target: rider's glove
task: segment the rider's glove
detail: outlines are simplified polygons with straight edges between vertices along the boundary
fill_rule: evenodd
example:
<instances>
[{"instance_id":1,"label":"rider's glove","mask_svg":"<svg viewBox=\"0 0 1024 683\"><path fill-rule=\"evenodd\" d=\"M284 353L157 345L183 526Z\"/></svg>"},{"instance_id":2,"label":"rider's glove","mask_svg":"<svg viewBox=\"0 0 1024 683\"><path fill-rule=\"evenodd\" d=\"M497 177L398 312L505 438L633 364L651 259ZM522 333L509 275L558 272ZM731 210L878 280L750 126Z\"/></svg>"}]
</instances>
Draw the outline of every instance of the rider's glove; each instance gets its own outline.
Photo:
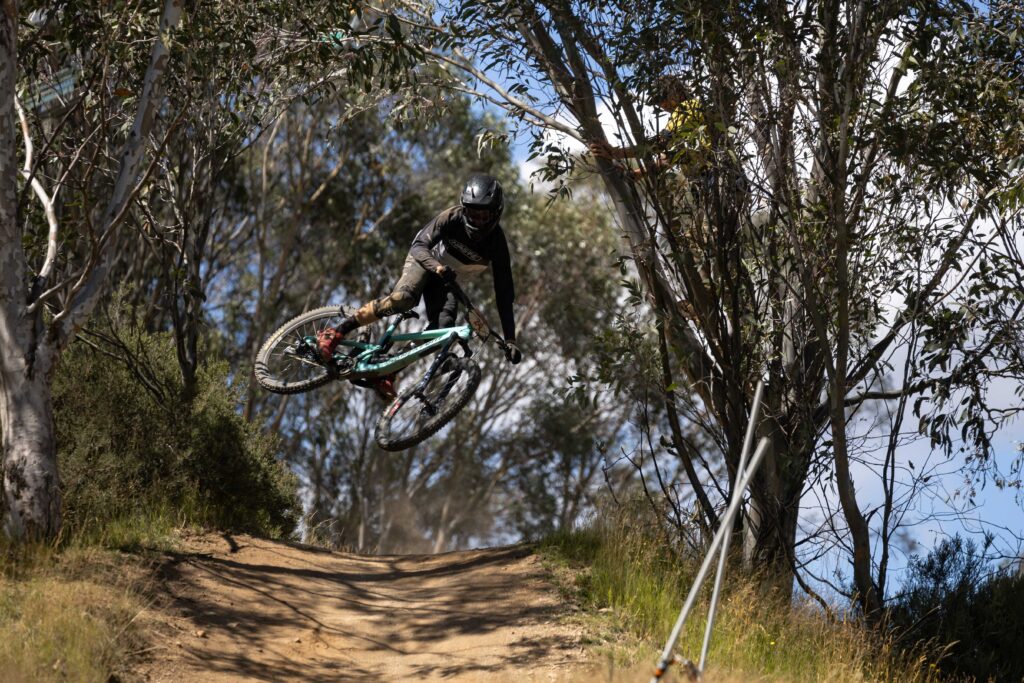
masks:
<instances>
[{"instance_id":1,"label":"rider's glove","mask_svg":"<svg viewBox=\"0 0 1024 683\"><path fill-rule=\"evenodd\" d=\"M457 277L456 272L451 268L445 265L441 265L435 270L435 274L439 277L446 283L450 283L455 281Z\"/></svg>"},{"instance_id":2,"label":"rider's glove","mask_svg":"<svg viewBox=\"0 0 1024 683\"><path fill-rule=\"evenodd\" d=\"M514 365L522 361L522 353L514 342L507 342L504 351L507 360Z\"/></svg>"}]
</instances>

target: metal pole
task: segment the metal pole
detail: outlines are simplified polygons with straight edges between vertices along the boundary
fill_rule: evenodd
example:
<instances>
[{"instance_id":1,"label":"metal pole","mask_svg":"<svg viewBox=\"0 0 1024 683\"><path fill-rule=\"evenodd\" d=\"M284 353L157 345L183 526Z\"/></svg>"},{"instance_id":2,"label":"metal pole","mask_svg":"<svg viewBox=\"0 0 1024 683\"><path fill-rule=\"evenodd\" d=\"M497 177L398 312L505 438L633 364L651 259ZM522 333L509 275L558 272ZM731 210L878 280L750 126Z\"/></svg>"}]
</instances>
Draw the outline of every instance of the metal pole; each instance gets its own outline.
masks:
<instances>
[{"instance_id":1,"label":"metal pole","mask_svg":"<svg viewBox=\"0 0 1024 683\"><path fill-rule=\"evenodd\" d=\"M712 632L731 539L731 532L725 536L720 553L718 566L708 612L706 628L699 661L697 667L700 672L704 670ZM747 429L741 453L741 457L736 476L736 482L740 481L743 477L749 452L751 447L758 417L763 391L763 380L760 380L756 388ZM734 498L742 493L738 490L733 493Z\"/></svg>"},{"instance_id":2,"label":"metal pole","mask_svg":"<svg viewBox=\"0 0 1024 683\"><path fill-rule=\"evenodd\" d=\"M652 678L650 683L657 683L662 677L673 660L673 652L686 620L696 601L697 595L707 574L714 555L728 534L742 497L762 458L767 449L768 439L763 437L759 442L745 477L737 485L736 492L713 539L703 562L697 574Z\"/></svg>"}]
</instances>

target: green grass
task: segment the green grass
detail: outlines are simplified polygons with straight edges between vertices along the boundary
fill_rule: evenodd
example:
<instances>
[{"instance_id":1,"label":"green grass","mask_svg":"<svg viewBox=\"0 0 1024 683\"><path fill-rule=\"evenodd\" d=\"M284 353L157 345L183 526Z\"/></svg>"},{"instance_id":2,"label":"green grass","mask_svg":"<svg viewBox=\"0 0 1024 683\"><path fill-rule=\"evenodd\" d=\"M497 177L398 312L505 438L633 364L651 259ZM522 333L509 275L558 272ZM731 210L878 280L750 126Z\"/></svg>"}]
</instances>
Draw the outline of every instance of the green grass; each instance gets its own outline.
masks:
<instances>
[{"instance_id":1,"label":"green grass","mask_svg":"<svg viewBox=\"0 0 1024 683\"><path fill-rule=\"evenodd\" d=\"M190 501L183 505L173 505L168 502L154 503L146 513L127 513L103 519L95 519L69 532L59 545L69 548L101 548L136 553L155 551L170 551L176 549L178 536L182 529L205 527L206 513L196 504Z\"/></svg>"},{"instance_id":2,"label":"green grass","mask_svg":"<svg viewBox=\"0 0 1024 683\"><path fill-rule=\"evenodd\" d=\"M940 670L925 657L909 658L897 654L893 647L852 620L833 622L809 605L791 605L776 592L753 580L727 576L708 659L708 680L835 681L938 681ZM540 543L539 551L555 567L570 568L573 579L570 588L584 608L600 622L596 628L610 633L601 649L623 666L654 664L673 626L696 571L696 563L672 557L647 526L617 519L601 521L582 531L555 534ZM711 578L679 641L677 653L695 661L700 655Z\"/></svg>"}]
</instances>

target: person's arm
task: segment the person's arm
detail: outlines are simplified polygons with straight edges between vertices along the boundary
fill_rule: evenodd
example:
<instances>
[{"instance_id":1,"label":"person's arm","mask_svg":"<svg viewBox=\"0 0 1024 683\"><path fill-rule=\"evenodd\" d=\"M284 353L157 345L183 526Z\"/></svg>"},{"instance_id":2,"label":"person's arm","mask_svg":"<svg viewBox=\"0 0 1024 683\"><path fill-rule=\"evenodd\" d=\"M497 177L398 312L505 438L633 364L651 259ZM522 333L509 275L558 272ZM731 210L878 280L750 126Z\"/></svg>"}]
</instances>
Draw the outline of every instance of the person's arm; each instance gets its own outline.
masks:
<instances>
[{"instance_id":1,"label":"person's arm","mask_svg":"<svg viewBox=\"0 0 1024 683\"><path fill-rule=\"evenodd\" d=\"M499 237L499 242L493 259L491 263L496 301L504 337L508 342L514 342L516 337L516 331L513 307L515 296L510 257L508 246L503 232Z\"/></svg>"},{"instance_id":2,"label":"person's arm","mask_svg":"<svg viewBox=\"0 0 1024 683\"><path fill-rule=\"evenodd\" d=\"M639 159L647 154L660 155L671 139L668 131L662 130L638 144L618 147L603 141L592 142L588 146L593 155L615 160Z\"/></svg>"},{"instance_id":3,"label":"person's arm","mask_svg":"<svg viewBox=\"0 0 1024 683\"><path fill-rule=\"evenodd\" d=\"M449 221L454 210L448 209L437 216L425 225L417 234L410 249L410 253L413 257L424 269L435 273L443 269L443 265L433 256L432 249L441 239L443 226Z\"/></svg>"},{"instance_id":4,"label":"person's arm","mask_svg":"<svg viewBox=\"0 0 1024 683\"><path fill-rule=\"evenodd\" d=\"M596 157L601 157L616 160L621 160L631 158L637 156L635 147L631 146L621 147L616 147L602 141L590 143L588 146L592 154Z\"/></svg>"},{"instance_id":5,"label":"person's arm","mask_svg":"<svg viewBox=\"0 0 1024 683\"><path fill-rule=\"evenodd\" d=\"M593 143L588 146L592 154L616 161L630 160L639 161L647 154L653 154L653 166L642 165L628 165L616 164L623 173L627 173L638 180L645 176L650 168L655 172L660 172L668 168L670 164L664 150L667 144L667 137L663 131L646 141L644 145L617 147L611 146L606 143Z\"/></svg>"}]
</instances>

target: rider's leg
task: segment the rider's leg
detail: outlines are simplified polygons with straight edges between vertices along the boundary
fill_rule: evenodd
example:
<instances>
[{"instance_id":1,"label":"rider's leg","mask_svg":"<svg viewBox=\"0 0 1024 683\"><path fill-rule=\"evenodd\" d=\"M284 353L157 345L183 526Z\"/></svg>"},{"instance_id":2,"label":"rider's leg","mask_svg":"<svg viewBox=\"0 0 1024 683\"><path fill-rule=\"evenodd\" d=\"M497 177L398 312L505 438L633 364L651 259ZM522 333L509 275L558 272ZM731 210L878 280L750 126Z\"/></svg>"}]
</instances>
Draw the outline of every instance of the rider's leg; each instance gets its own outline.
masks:
<instances>
[{"instance_id":1,"label":"rider's leg","mask_svg":"<svg viewBox=\"0 0 1024 683\"><path fill-rule=\"evenodd\" d=\"M428 282L423 292L423 299L426 311L426 316L428 324L426 329L431 330L439 327L438 319L444 305L445 289L442 283L438 282Z\"/></svg>"},{"instance_id":2,"label":"rider's leg","mask_svg":"<svg viewBox=\"0 0 1024 683\"><path fill-rule=\"evenodd\" d=\"M423 297L426 309L428 324L427 330L453 326L456 320L458 303L454 296L440 281L430 280L423 291Z\"/></svg>"},{"instance_id":3,"label":"rider's leg","mask_svg":"<svg viewBox=\"0 0 1024 683\"><path fill-rule=\"evenodd\" d=\"M319 348L324 359L332 358L335 349L343 337L356 329L388 316L408 311L415 307L424 289L431 278L431 274L421 266L409 255L404 265L402 275L391 294L361 306L352 316L348 316L335 328L327 328L318 335Z\"/></svg>"},{"instance_id":4,"label":"rider's leg","mask_svg":"<svg viewBox=\"0 0 1024 683\"><path fill-rule=\"evenodd\" d=\"M355 326L349 330L369 324L379 319L410 310L416 306L422 293L432 278L431 274L427 271L410 255L406 258L401 277L390 294L367 304L359 308L352 317Z\"/></svg>"},{"instance_id":5,"label":"rider's leg","mask_svg":"<svg viewBox=\"0 0 1024 683\"><path fill-rule=\"evenodd\" d=\"M439 317L439 323L441 328L451 327L456 324L458 313L459 303L453 292L448 291L443 308Z\"/></svg>"},{"instance_id":6,"label":"rider's leg","mask_svg":"<svg viewBox=\"0 0 1024 683\"><path fill-rule=\"evenodd\" d=\"M458 302L448 288L440 281L430 281L422 293L426 309L429 330L454 326Z\"/></svg>"}]
</instances>

